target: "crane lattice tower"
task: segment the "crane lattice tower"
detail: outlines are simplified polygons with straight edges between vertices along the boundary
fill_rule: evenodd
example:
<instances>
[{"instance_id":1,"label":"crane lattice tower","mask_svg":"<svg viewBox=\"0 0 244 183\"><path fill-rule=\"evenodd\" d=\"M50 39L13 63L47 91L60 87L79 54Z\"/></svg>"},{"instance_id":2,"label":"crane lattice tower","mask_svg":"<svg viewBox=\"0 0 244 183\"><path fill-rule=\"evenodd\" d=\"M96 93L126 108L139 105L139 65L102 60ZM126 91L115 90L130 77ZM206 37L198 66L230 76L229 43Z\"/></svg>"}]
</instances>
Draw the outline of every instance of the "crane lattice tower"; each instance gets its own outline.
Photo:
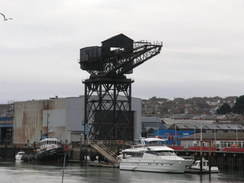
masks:
<instances>
[{"instance_id":1,"label":"crane lattice tower","mask_svg":"<svg viewBox=\"0 0 244 183\"><path fill-rule=\"evenodd\" d=\"M130 38L123 34L119 34L104 41L102 41L102 46L97 46L87 47L80 49L80 66L82 70L85 70L90 73L89 79L84 80L85 88L84 126L85 130L88 135L89 139L98 140L125 140L132 141L134 138L134 115L132 109L131 111L132 97L131 86L134 81L126 77L126 74L132 74L134 68L160 53L162 46L162 42L153 43L145 41L141 41L135 42Z\"/></svg>"}]
</instances>

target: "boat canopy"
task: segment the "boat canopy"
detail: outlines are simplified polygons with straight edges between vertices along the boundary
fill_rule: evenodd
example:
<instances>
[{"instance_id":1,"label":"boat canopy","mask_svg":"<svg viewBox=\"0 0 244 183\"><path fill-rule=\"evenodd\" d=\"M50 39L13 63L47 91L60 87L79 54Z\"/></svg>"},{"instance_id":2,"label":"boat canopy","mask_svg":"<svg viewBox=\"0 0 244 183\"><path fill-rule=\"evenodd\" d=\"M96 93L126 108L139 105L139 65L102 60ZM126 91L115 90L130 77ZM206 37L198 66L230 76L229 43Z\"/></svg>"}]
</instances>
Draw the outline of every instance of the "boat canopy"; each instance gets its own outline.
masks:
<instances>
[{"instance_id":1,"label":"boat canopy","mask_svg":"<svg viewBox=\"0 0 244 183\"><path fill-rule=\"evenodd\" d=\"M163 145L163 143L165 140L157 138L140 138L142 139L138 140L138 144L143 145Z\"/></svg>"}]
</instances>

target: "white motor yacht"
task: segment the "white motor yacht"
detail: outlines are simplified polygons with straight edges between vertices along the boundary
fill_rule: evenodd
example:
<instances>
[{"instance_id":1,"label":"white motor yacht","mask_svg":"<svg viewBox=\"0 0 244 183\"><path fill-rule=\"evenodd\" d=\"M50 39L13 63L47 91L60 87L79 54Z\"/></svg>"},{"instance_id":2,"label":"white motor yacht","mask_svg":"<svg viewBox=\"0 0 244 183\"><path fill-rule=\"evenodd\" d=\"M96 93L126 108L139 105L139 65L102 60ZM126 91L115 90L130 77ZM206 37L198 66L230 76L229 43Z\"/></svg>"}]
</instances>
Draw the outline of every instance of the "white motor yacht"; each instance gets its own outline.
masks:
<instances>
[{"instance_id":1,"label":"white motor yacht","mask_svg":"<svg viewBox=\"0 0 244 183\"><path fill-rule=\"evenodd\" d=\"M119 155L120 161L120 169L123 170L139 171L156 172L184 173L190 166L191 166L194 161L193 159L185 159L176 155L173 149L168 147L162 143L165 141L163 139L155 138L141 138L143 139L139 140L138 145L128 149L126 149L122 151L120 157Z\"/></svg>"}]
</instances>

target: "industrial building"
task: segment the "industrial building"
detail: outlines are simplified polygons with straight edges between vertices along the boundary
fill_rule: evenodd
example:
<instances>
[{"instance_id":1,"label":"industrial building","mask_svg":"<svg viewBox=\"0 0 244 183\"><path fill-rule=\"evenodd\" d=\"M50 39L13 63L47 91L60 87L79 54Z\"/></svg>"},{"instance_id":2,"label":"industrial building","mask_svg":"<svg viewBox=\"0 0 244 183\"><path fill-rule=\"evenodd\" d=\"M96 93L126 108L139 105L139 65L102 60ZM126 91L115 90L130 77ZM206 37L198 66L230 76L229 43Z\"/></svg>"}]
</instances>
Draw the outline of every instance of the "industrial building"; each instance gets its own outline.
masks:
<instances>
[{"instance_id":1,"label":"industrial building","mask_svg":"<svg viewBox=\"0 0 244 183\"><path fill-rule=\"evenodd\" d=\"M4 104L0 105L0 145L11 144L12 142L12 135L13 117L13 104Z\"/></svg>"},{"instance_id":2,"label":"industrial building","mask_svg":"<svg viewBox=\"0 0 244 183\"><path fill-rule=\"evenodd\" d=\"M84 95L79 97L59 98L52 98L45 100L36 100L17 102L14 103L13 135L13 144L21 146L21 145L32 144L39 142L41 138L48 136L49 137L56 137L62 142L66 141L70 144L76 145L80 142L81 136L84 132ZM139 138L141 131L141 99L136 98L132 98L132 110L134 115L133 118L133 127L134 139Z\"/></svg>"},{"instance_id":3,"label":"industrial building","mask_svg":"<svg viewBox=\"0 0 244 183\"><path fill-rule=\"evenodd\" d=\"M157 130L167 129L166 128L165 123L163 123L163 121L158 117L147 117L143 116L141 117L142 129L142 136L145 137L151 137L158 136L153 133Z\"/></svg>"},{"instance_id":4,"label":"industrial building","mask_svg":"<svg viewBox=\"0 0 244 183\"><path fill-rule=\"evenodd\" d=\"M234 144L235 146L234 147L244 148L244 133L240 131L238 132L231 131L227 132L221 132L215 133L217 132L212 132L208 131L208 132L200 134L201 133L196 134L192 134L192 135L181 138L180 141L181 146L186 147L184 148L195 147L199 147L202 139L203 143L203 146L209 147L209 142L211 142L211 146L214 147L221 149L223 148L232 147Z\"/></svg>"}]
</instances>

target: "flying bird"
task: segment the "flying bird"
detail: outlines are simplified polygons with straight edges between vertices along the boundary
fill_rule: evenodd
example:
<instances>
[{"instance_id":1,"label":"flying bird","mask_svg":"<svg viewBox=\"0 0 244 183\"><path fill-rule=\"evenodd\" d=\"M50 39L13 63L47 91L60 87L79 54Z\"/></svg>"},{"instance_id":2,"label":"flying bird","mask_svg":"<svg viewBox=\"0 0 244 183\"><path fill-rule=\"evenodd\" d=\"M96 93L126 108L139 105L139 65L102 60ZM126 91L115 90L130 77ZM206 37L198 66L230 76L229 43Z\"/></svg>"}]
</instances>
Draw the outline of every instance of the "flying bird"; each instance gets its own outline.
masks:
<instances>
[{"instance_id":1,"label":"flying bird","mask_svg":"<svg viewBox=\"0 0 244 183\"><path fill-rule=\"evenodd\" d=\"M6 16L4 14L0 13L0 15L2 15L4 19L4 21L11 20L13 20L13 18L6 18Z\"/></svg>"}]
</instances>

